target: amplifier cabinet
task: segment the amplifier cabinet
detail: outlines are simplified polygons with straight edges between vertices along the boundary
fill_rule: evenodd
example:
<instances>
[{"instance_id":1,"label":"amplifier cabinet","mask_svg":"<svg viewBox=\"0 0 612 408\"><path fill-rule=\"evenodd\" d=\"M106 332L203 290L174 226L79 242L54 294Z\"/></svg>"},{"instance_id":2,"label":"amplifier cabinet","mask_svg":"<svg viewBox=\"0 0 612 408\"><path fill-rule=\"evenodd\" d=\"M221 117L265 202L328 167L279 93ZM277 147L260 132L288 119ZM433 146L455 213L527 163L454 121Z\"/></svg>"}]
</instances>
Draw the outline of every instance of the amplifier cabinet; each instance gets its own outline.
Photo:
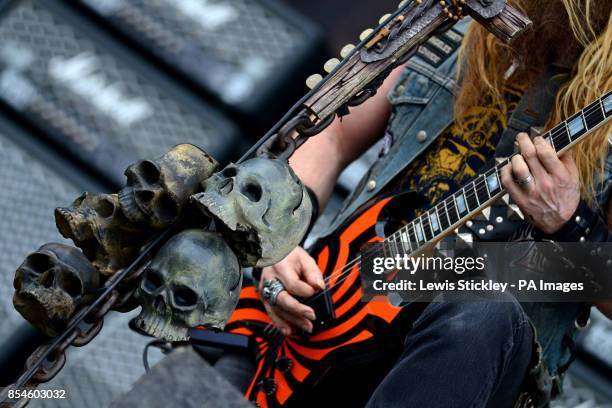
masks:
<instances>
[{"instance_id":1,"label":"amplifier cabinet","mask_svg":"<svg viewBox=\"0 0 612 408\"><path fill-rule=\"evenodd\" d=\"M23 0L6 2L0 14L0 100L22 119L35 126L54 141L116 185L124 183L123 171L131 163L139 159L157 157L178 143L192 143L204 149L221 161L237 157L240 143L236 127L216 110L189 95L105 33L95 27L61 2L54 0Z\"/></svg>"},{"instance_id":2,"label":"amplifier cabinet","mask_svg":"<svg viewBox=\"0 0 612 408\"><path fill-rule=\"evenodd\" d=\"M260 122L266 118L278 115L280 109L287 108L283 103L295 102L304 91L304 80L311 70L317 70L323 57L323 37L318 27L288 7L274 0L77 0L80 4L89 9L136 44L156 57L232 109L254 121Z\"/></svg>"}]
</instances>

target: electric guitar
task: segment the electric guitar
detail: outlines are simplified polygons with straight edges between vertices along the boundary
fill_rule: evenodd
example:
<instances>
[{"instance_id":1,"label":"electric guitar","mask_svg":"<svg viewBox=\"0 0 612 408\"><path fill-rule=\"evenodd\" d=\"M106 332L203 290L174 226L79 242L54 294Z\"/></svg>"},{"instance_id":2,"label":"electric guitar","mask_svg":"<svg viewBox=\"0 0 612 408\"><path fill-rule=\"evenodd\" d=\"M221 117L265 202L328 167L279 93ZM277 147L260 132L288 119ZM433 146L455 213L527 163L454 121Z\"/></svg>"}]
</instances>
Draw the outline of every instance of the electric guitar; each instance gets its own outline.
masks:
<instances>
[{"instance_id":1,"label":"electric guitar","mask_svg":"<svg viewBox=\"0 0 612 408\"><path fill-rule=\"evenodd\" d=\"M399 209L406 215L406 202L415 203L404 195L390 196L366 204L332 235L319 240L309 252L317 261L326 282L326 289L304 302L314 307L318 319L311 335L299 334L286 337L273 327L255 287L243 287L237 308L226 326L226 332L248 336L253 345L257 367L245 397L260 407L297 406L313 406L340 400L344 406L362 406L397 359L402 350L403 341L413 322L426 304L414 302L405 307L397 307L379 300L363 303L359 269L360 248L364 243L385 241L404 253L413 253L451 233L463 223L482 211L505 193L500 181L500 169L510 161L505 159L457 191L392 233L387 233L393 223L392 215ZM612 115L612 91L547 132L544 136L560 155L594 130L608 121Z\"/></svg>"}]
</instances>

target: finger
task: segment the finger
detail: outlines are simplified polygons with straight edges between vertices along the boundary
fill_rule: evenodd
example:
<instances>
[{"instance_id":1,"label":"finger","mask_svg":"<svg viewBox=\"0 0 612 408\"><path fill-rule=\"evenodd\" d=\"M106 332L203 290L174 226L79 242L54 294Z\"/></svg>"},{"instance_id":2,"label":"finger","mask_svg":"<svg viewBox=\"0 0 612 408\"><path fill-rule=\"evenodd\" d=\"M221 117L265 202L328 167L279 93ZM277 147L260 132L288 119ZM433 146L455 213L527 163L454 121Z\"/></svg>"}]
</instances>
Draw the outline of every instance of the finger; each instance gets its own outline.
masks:
<instances>
[{"instance_id":1,"label":"finger","mask_svg":"<svg viewBox=\"0 0 612 408\"><path fill-rule=\"evenodd\" d=\"M275 327L276 327L286 336L290 335L292 332L290 323L279 316L268 302L264 302L264 306Z\"/></svg>"},{"instance_id":2,"label":"finger","mask_svg":"<svg viewBox=\"0 0 612 408\"><path fill-rule=\"evenodd\" d=\"M501 180L502 184L514 202L518 204L524 200L525 193L515 182L512 174L512 165L505 165L501 170Z\"/></svg>"},{"instance_id":3,"label":"finger","mask_svg":"<svg viewBox=\"0 0 612 408\"><path fill-rule=\"evenodd\" d=\"M278 277L287 291L291 294L297 296L307 298L312 296L316 292L314 288L302 280L296 269L300 267L290 264L279 265L276 266L276 270L278 274Z\"/></svg>"},{"instance_id":4,"label":"finger","mask_svg":"<svg viewBox=\"0 0 612 408\"><path fill-rule=\"evenodd\" d=\"M316 262L310 255L306 254L302 259L301 264L301 274L305 281L313 287L323 290L325 289L325 283L322 276L321 272Z\"/></svg>"},{"instance_id":5,"label":"finger","mask_svg":"<svg viewBox=\"0 0 612 408\"><path fill-rule=\"evenodd\" d=\"M535 137L534 144L536 148L537 156L547 172L555 177L564 177L568 175L565 168L558 157L556 152L550 144L541 137Z\"/></svg>"},{"instance_id":6,"label":"finger","mask_svg":"<svg viewBox=\"0 0 612 408\"><path fill-rule=\"evenodd\" d=\"M544 177L547 173L545 169L541 163L538 157L536 147L532 141L526 133L518 133L517 140L519 144L520 154L525 160L529 168L530 172L536 179Z\"/></svg>"},{"instance_id":7,"label":"finger","mask_svg":"<svg viewBox=\"0 0 612 408\"><path fill-rule=\"evenodd\" d=\"M276 307L292 315L297 316L311 320L316 319L316 316L312 308L300 302L292 296L286 291L281 291L277 297L276 303Z\"/></svg>"},{"instance_id":8,"label":"finger","mask_svg":"<svg viewBox=\"0 0 612 408\"><path fill-rule=\"evenodd\" d=\"M290 322L294 326L302 329L311 334L313 327L313 325L311 321L305 318L293 315L284 311L280 309L276 309L275 311L279 316L285 320Z\"/></svg>"},{"instance_id":9,"label":"finger","mask_svg":"<svg viewBox=\"0 0 612 408\"><path fill-rule=\"evenodd\" d=\"M532 175L530 169L524 159L521 155L514 155L511 160L511 170L514 177L517 181L513 180L516 185L523 190L524 193L528 194L532 192L535 187L533 181L528 184L520 184L519 182L527 179ZM548 177L548 175L540 175L543 176Z\"/></svg>"},{"instance_id":10,"label":"finger","mask_svg":"<svg viewBox=\"0 0 612 408\"><path fill-rule=\"evenodd\" d=\"M577 179L578 177L579 172L574 158L573 152L569 151L569 152L564 153L560 158L561 161L566 168L572 179Z\"/></svg>"}]
</instances>

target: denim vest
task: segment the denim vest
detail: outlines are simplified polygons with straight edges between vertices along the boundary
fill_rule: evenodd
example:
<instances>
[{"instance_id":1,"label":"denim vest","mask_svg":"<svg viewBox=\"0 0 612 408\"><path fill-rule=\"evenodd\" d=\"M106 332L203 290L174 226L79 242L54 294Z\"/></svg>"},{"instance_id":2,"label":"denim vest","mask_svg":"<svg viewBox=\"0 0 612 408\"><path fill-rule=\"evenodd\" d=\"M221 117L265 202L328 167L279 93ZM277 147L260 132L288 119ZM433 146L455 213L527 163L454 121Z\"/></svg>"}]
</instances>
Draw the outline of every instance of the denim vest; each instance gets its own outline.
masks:
<instances>
[{"instance_id":1,"label":"denim vest","mask_svg":"<svg viewBox=\"0 0 612 408\"><path fill-rule=\"evenodd\" d=\"M453 122L453 94L456 88L457 49L436 67L417 55L409 60L397 83L387 97L392 105L392 113L385 136L392 142L367 172L345 202L342 208L326 232L334 231L353 213L361 206L376 195L414 159L426 149ZM575 321L583 306L579 304L546 304L535 303L522 305L536 330L536 335L540 352L540 360L545 368L539 374L540 389L549 394L552 390L560 391L560 371L571 362L572 350L571 344L576 328ZM607 161L605 182L598 197L600 204L605 204L612 188L612 153ZM464 34L470 21L466 19L456 24L454 28Z\"/></svg>"},{"instance_id":2,"label":"denim vest","mask_svg":"<svg viewBox=\"0 0 612 408\"><path fill-rule=\"evenodd\" d=\"M456 89L456 63L457 49L436 68L435 68L416 55L410 59L393 90L389 93L388 98L392 106L392 111L385 137L392 142L389 147L365 174L355 189L350 195L327 232L335 230L353 213L362 205L379 194L382 189L437 138L453 122L453 94ZM470 20L466 19L455 24L454 29L462 33L466 30Z\"/></svg>"}]
</instances>

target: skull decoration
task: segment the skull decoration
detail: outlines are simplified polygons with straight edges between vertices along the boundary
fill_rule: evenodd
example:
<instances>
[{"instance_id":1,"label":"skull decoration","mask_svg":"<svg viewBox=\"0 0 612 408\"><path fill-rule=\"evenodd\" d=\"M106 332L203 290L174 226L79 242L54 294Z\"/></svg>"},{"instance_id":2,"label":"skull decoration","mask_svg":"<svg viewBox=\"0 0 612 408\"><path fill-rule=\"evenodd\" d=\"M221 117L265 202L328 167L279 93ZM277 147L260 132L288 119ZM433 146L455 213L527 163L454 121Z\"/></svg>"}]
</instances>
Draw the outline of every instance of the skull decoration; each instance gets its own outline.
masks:
<instances>
[{"instance_id":1,"label":"skull decoration","mask_svg":"<svg viewBox=\"0 0 612 408\"><path fill-rule=\"evenodd\" d=\"M179 233L167 242L156 255L142 277L135 295L142 308L140 315L131 323L131 327L150 335L168 341L184 341L188 339L188 329L201 325L208 328L222 330L237 304L242 280L242 276L237 258L218 233L193 229Z\"/></svg>"},{"instance_id":2,"label":"skull decoration","mask_svg":"<svg viewBox=\"0 0 612 408\"><path fill-rule=\"evenodd\" d=\"M220 225L230 245L239 257L242 265L260 267L273 264L281 260L300 242L307 231L312 213L312 204L305 188L285 161L260 158L255 158L236 165L230 165L203 182L204 191L192 197L204 211L213 215Z\"/></svg>"},{"instance_id":3,"label":"skull decoration","mask_svg":"<svg viewBox=\"0 0 612 408\"><path fill-rule=\"evenodd\" d=\"M147 225L158 229L169 225L177 219L190 196L199 191L201 182L210 176L218 168L218 163L209 155L194 145L186 144L179 144L156 160L144 160L131 165L125 172L127 179L127 186L120 191L119 198L122 209L127 218L136 223Z\"/></svg>"},{"instance_id":4,"label":"skull decoration","mask_svg":"<svg viewBox=\"0 0 612 408\"><path fill-rule=\"evenodd\" d=\"M70 239L82 250L85 255L102 274L111 275L128 264L145 242L147 237L146 232L126 219L120 208L117 195L98 194L94 195L85 193L74 201L70 208L56 208L55 217L57 228L64 237Z\"/></svg>"},{"instance_id":5,"label":"skull decoration","mask_svg":"<svg viewBox=\"0 0 612 408\"><path fill-rule=\"evenodd\" d=\"M67 245L56 243L49 243L42 246L39 250L28 255L23 263L17 269L14 280L15 293L13 298L13 302L16 309L23 317L44 333L50 336L55 336L64 328L79 306L84 305L93 300L93 292L99 288L99 274L79 249Z\"/></svg>"}]
</instances>

